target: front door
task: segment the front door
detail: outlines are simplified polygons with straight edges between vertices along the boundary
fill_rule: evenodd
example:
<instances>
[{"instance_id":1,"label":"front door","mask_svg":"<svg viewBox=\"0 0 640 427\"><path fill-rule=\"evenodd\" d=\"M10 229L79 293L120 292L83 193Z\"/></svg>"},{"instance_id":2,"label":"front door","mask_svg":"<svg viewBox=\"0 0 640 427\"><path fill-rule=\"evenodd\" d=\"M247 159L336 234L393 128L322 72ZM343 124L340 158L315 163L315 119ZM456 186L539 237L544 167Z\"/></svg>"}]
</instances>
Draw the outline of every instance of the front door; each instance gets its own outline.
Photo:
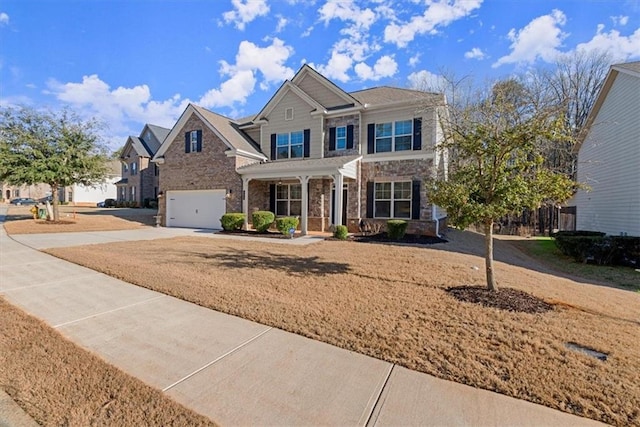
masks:
<instances>
[{"instance_id":1,"label":"front door","mask_svg":"<svg viewBox=\"0 0 640 427\"><path fill-rule=\"evenodd\" d=\"M347 185L343 185L343 194L342 217L342 225L347 225L347 216L348 194ZM332 189L332 194L331 201L332 199L331 212L331 224L335 224L335 219L336 215L335 214L336 200L335 185Z\"/></svg>"}]
</instances>

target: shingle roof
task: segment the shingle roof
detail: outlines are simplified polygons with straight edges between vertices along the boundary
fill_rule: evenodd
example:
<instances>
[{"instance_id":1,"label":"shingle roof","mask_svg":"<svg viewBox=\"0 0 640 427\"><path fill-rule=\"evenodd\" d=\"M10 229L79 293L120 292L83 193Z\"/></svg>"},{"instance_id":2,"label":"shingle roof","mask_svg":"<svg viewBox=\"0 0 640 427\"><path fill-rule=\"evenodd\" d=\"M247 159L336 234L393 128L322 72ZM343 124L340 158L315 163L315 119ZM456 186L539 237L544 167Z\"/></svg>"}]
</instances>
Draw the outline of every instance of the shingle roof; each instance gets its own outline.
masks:
<instances>
[{"instance_id":1,"label":"shingle roof","mask_svg":"<svg viewBox=\"0 0 640 427\"><path fill-rule=\"evenodd\" d=\"M226 117L210 111L196 105L191 104L197 112L201 114L205 120L206 120L217 129L228 142L236 149L255 154L263 155L253 141L241 130L238 127L238 123Z\"/></svg>"},{"instance_id":2,"label":"shingle roof","mask_svg":"<svg viewBox=\"0 0 640 427\"><path fill-rule=\"evenodd\" d=\"M157 143L154 141L146 141L150 150L151 150L152 154L155 154L164 140L168 135L170 133L170 129L169 129L155 125L147 124L148 127L158 140Z\"/></svg>"},{"instance_id":3,"label":"shingle roof","mask_svg":"<svg viewBox=\"0 0 640 427\"><path fill-rule=\"evenodd\" d=\"M619 64L615 64L614 67L629 70L638 73L640 73L640 61L635 61L637 62L632 62Z\"/></svg>"},{"instance_id":4,"label":"shingle roof","mask_svg":"<svg viewBox=\"0 0 640 427\"><path fill-rule=\"evenodd\" d=\"M241 174L246 174L258 172L282 172L293 169L311 171L321 169L333 168L337 169L361 157L360 155L353 155L351 156L339 156L317 159L306 159L291 161L277 161L262 163L256 163L243 166L236 170Z\"/></svg>"},{"instance_id":5,"label":"shingle roof","mask_svg":"<svg viewBox=\"0 0 640 427\"><path fill-rule=\"evenodd\" d=\"M384 86L372 88L349 93L362 104L367 104L370 106L379 106L387 104L402 102L411 102L422 103L426 102L444 104L444 98L443 94L434 93Z\"/></svg>"},{"instance_id":6,"label":"shingle roof","mask_svg":"<svg viewBox=\"0 0 640 427\"><path fill-rule=\"evenodd\" d=\"M150 149L145 142L145 141L138 137L134 136L130 136L129 138L132 142L132 145L134 149L139 156L150 157L154 156L153 155L153 154L150 150Z\"/></svg>"}]
</instances>

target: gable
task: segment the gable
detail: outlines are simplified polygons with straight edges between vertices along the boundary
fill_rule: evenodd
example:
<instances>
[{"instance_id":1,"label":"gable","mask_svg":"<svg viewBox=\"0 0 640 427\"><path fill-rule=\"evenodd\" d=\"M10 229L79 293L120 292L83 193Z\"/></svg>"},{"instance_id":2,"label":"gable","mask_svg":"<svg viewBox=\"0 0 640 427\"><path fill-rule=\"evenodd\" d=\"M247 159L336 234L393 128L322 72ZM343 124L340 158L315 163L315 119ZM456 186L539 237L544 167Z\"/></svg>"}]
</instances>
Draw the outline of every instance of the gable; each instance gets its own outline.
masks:
<instances>
[{"instance_id":1,"label":"gable","mask_svg":"<svg viewBox=\"0 0 640 427\"><path fill-rule=\"evenodd\" d=\"M344 95L337 93L329 88L326 83L320 80L312 74L305 74L296 84L297 86L326 109L331 109L343 106L352 106L355 104L355 100L350 97L349 98L345 92Z\"/></svg>"}]
</instances>

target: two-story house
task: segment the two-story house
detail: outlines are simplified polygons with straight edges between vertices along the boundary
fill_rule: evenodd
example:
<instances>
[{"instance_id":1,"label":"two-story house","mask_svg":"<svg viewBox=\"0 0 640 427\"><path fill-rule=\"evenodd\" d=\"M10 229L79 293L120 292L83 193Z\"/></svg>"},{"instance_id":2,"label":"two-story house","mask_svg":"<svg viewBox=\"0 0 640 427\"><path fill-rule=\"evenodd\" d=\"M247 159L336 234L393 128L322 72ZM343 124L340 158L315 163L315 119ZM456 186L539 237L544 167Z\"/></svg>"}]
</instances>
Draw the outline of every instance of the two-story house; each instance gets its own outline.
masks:
<instances>
[{"instance_id":1,"label":"two-story house","mask_svg":"<svg viewBox=\"0 0 640 427\"><path fill-rule=\"evenodd\" d=\"M344 224L356 232L361 221L384 224L391 218L407 219L410 233L437 234L443 214L428 201L424 180L446 172L446 156L440 146L443 136L440 119L446 108L444 95L387 87L381 87L347 93L305 64L291 80L284 83L259 113L246 119L232 120L193 105L188 106L154 157L161 170L160 187L163 197L159 207L165 226L220 228L219 218L225 212L245 212L249 218L254 210L271 210L278 216L300 216L302 234L310 230L328 231L332 225Z\"/></svg>"},{"instance_id":2,"label":"two-story house","mask_svg":"<svg viewBox=\"0 0 640 427\"><path fill-rule=\"evenodd\" d=\"M139 136L129 136L120 156L122 172L122 179L116 183L117 189L117 201L132 203L142 207L148 207L149 201L157 199L159 188L159 168L151 160L170 131L169 129L154 125L146 124Z\"/></svg>"}]
</instances>

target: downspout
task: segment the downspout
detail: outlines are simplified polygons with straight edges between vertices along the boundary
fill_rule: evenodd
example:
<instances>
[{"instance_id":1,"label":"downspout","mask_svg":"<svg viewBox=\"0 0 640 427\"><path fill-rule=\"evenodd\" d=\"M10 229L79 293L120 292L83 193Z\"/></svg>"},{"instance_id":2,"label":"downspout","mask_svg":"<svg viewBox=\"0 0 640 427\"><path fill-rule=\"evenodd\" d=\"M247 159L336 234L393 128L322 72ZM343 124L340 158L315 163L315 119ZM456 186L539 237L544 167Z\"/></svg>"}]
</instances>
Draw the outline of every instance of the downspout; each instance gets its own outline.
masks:
<instances>
[{"instance_id":1,"label":"downspout","mask_svg":"<svg viewBox=\"0 0 640 427\"><path fill-rule=\"evenodd\" d=\"M434 204L432 204L432 219L435 221L436 227L435 233L437 238L442 238L441 234L439 232L439 219L437 218L436 209L436 205Z\"/></svg>"}]
</instances>

